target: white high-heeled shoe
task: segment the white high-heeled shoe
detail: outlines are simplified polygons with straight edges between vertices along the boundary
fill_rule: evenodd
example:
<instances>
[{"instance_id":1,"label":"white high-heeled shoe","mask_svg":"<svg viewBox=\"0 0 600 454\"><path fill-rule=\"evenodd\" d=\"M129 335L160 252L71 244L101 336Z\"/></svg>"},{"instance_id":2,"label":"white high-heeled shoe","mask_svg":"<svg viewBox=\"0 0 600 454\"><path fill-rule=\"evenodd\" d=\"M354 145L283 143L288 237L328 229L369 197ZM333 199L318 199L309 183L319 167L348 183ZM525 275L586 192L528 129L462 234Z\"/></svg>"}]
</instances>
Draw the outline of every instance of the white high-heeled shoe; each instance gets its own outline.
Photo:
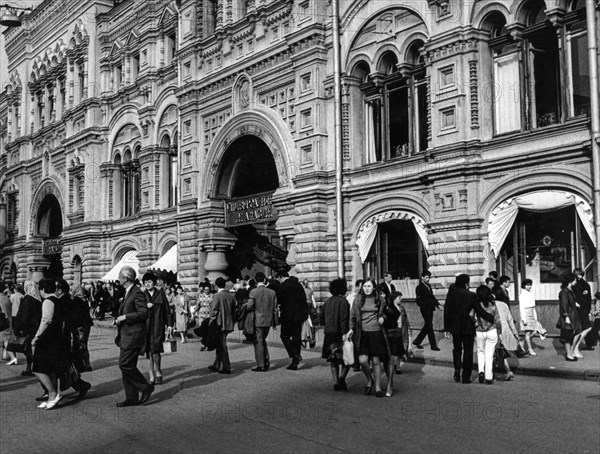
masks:
<instances>
[{"instance_id":1,"label":"white high-heeled shoe","mask_svg":"<svg viewBox=\"0 0 600 454\"><path fill-rule=\"evenodd\" d=\"M16 365L18 364L18 360L19 359L15 358L13 359L6 364L9 366Z\"/></svg>"},{"instance_id":2,"label":"white high-heeled shoe","mask_svg":"<svg viewBox=\"0 0 600 454\"><path fill-rule=\"evenodd\" d=\"M58 404L58 402L62 399L62 395L59 393L58 392L55 398L55 399L47 401L45 409L49 410L50 409L51 409Z\"/></svg>"},{"instance_id":3,"label":"white high-heeled shoe","mask_svg":"<svg viewBox=\"0 0 600 454\"><path fill-rule=\"evenodd\" d=\"M536 356L537 355L533 350L529 350L529 354L532 356Z\"/></svg>"}]
</instances>

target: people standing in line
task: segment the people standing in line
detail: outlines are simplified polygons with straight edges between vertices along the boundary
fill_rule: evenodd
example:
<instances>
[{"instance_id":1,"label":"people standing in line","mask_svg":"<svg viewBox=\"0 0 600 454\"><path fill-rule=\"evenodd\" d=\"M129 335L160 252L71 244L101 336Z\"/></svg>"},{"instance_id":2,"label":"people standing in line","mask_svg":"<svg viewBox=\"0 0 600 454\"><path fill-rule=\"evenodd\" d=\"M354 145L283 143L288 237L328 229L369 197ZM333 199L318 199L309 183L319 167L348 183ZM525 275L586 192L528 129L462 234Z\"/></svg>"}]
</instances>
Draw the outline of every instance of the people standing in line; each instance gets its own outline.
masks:
<instances>
[{"instance_id":1,"label":"people standing in line","mask_svg":"<svg viewBox=\"0 0 600 454\"><path fill-rule=\"evenodd\" d=\"M428 271L424 271L421 276L421 281L416 288L416 301L424 320L424 325L423 327L413 342L413 344L416 348L423 349L421 343L426 335L428 338L430 346L432 351L441 351L437 346L433 324L433 319L434 313L440 306L436 297L434 296L432 288L429 282L432 274Z\"/></svg>"},{"instance_id":2,"label":"people standing in line","mask_svg":"<svg viewBox=\"0 0 600 454\"><path fill-rule=\"evenodd\" d=\"M117 403L117 407L135 406L144 403L149 399L155 388L146 379L137 366L139 352L144 347L146 340L146 325L149 315L146 297L141 289L134 285L136 278L136 271L129 266L124 266L119 273L119 279L125 291L122 302L119 308L116 322L118 329L118 334L115 342L120 348L119 364L126 397L124 401Z\"/></svg>"},{"instance_id":3,"label":"people standing in line","mask_svg":"<svg viewBox=\"0 0 600 454\"><path fill-rule=\"evenodd\" d=\"M275 330L276 325L275 312L277 309L277 298L274 290L267 288L266 283L266 275L262 272L258 272L255 277L256 287L251 289L249 293L249 306L254 312L255 331L254 342L253 340L256 365L251 371L260 372L265 372L269 370L270 366L270 358L267 343L267 337L272 326Z\"/></svg>"},{"instance_id":4,"label":"people standing in line","mask_svg":"<svg viewBox=\"0 0 600 454\"><path fill-rule=\"evenodd\" d=\"M477 315L476 330L477 359L479 375L478 374L479 383L492 384L494 376L493 371L493 364L494 354L500 336L502 331L502 327L500 319L493 294L488 285L478 289L477 294L478 304L484 311L493 316L494 320L490 322L484 319Z\"/></svg>"},{"instance_id":5,"label":"people standing in line","mask_svg":"<svg viewBox=\"0 0 600 454\"><path fill-rule=\"evenodd\" d=\"M297 370L298 366L302 359L301 355L302 335L302 326L308 315L306 300L306 295L302 286L296 277L289 277L287 272L284 271L279 273L281 283L276 291L277 299L281 314L281 339L291 361L290 365L286 368L289 370Z\"/></svg>"},{"instance_id":6,"label":"people standing in line","mask_svg":"<svg viewBox=\"0 0 600 454\"><path fill-rule=\"evenodd\" d=\"M176 286L175 293L173 300L175 311L176 327L175 329L180 333L181 337L181 343L187 343L186 334L188 328L189 308L189 300L187 296L184 291L183 287L180 284Z\"/></svg>"},{"instance_id":7,"label":"people standing in line","mask_svg":"<svg viewBox=\"0 0 600 454\"><path fill-rule=\"evenodd\" d=\"M391 397L393 393L393 380L397 365L406 352L404 345L402 333L401 306L402 292L394 292L391 296L392 304L387 304L385 310L385 322L383 326L389 346L390 354L387 359L386 368L387 380L386 397Z\"/></svg>"},{"instance_id":8,"label":"people standing in line","mask_svg":"<svg viewBox=\"0 0 600 454\"><path fill-rule=\"evenodd\" d=\"M43 299L42 306L42 315L40 324L32 340L32 346L34 350L32 369L45 391L44 395L37 400L42 401L38 408L45 409L54 408L63 397L58 391L57 375L61 372L60 365L63 343L61 336L61 328L65 321L61 316L61 311L57 310L58 298L56 294L56 284L54 280L45 277L38 282L40 294Z\"/></svg>"},{"instance_id":9,"label":"people standing in line","mask_svg":"<svg viewBox=\"0 0 600 454\"><path fill-rule=\"evenodd\" d=\"M26 369L20 373L24 376L33 376L32 368L33 356L33 351L31 346L31 342L34 337L40 323L42 314L42 299L36 283L29 280L24 283L25 296L22 298L17 315L13 320L13 329L16 334L22 334L26 336L27 340L25 344ZM89 305L85 303L88 316L89 318Z\"/></svg>"},{"instance_id":10,"label":"people standing in line","mask_svg":"<svg viewBox=\"0 0 600 454\"><path fill-rule=\"evenodd\" d=\"M579 343L574 346L574 351L578 353L584 340L586 343L584 350L594 350L594 341L593 336L589 336L592 326L590 319L590 314L592 307L592 301L591 288L589 284L585 279L585 274L583 270L578 268L573 271L577 279L577 280L573 288L573 292L575 296L577 304L579 304L578 310L582 331Z\"/></svg>"},{"instance_id":11,"label":"people standing in line","mask_svg":"<svg viewBox=\"0 0 600 454\"><path fill-rule=\"evenodd\" d=\"M576 283L577 279L574 274L568 273L562 277L561 290L559 293L559 310L560 312L557 326L560 330L560 340L565 343L566 353L565 359L572 362L577 361L582 355L575 351L575 347L581 338L582 329L579 316L575 295L573 291L573 287Z\"/></svg>"},{"instance_id":12,"label":"people standing in line","mask_svg":"<svg viewBox=\"0 0 600 454\"><path fill-rule=\"evenodd\" d=\"M236 302L234 294L226 291L226 282L224 278L219 277L215 280L215 284L218 290L213 296L210 308L210 317L211 323L216 322L221 332L216 348L215 360L212 366L208 366L210 370L223 374L231 374L231 366L227 344L227 336L234 330L234 321L233 317L235 312Z\"/></svg>"},{"instance_id":13,"label":"people standing in line","mask_svg":"<svg viewBox=\"0 0 600 454\"><path fill-rule=\"evenodd\" d=\"M147 300L148 316L147 323L145 349L146 358L149 358L149 384L163 384L163 376L161 366L161 355L164 351L163 346L163 342L165 342L165 327L169 334L173 331L173 325L169 313L169 306L165 295L163 291L156 288L157 276L151 272L146 272L142 278L145 288L144 292Z\"/></svg>"},{"instance_id":14,"label":"people standing in line","mask_svg":"<svg viewBox=\"0 0 600 454\"><path fill-rule=\"evenodd\" d=\"M509 290L511 282L510 276L502 275L499 280L497 284L493 287L492 291L495 297L496 301L501 301L510 307L510 303Z\"/></svg>"},{"instance_id":15,"label":"people standing in line","mask_svg":"<svg viewBox=\"0 0 600 454\"><path fill-rule=\"evenodd\" d=\"M447 336L452 335L453 347L454 381L460 382L462 373L462 384L470 384L473 365L473 351L475 335L475 323L471 314L476 314L488 322L494 323L494 316L486 312L477 302L477 296L472 292L468 290L470 278L467 274L461 274L456 277L455 283L450 286L444 305L444 327Z\"/></svg>"},{"instance_id":16,"label":"people standing in line","mask_svg":"<svg viewBox=\"0 0 600 454\"><path fill-rule=\"evenodd\" d=\"M510 368L507 357L504 357L503 353L501 350L502 347L506 352L516 352L521 343L518 334L510 309L506 302L497 299L495 302L501 325L501 331L500 342L501 348L497 349L497 354L501 354L503 355L502 359L506 374L505 381L509 381L513 379L514 375ZM502 286L502 279L506 276L502 276L499 280Z\"/></svg>"},{"instance_id":17,"label":"people standing in line","mask_svg":"<svg viewBox=\"0 0 600 454\"><path fill-rule=\"evenodd\" d=\"M88 342L91 329L93 325L93 321L89 313L88 306L84 298L84 292L81 286L78 286L73 289L72 294L70 320L71 318L71 328L73 356L73 362L80 373L92 371L88 346Z\"/></svg>"},{"instance_id":18,"label":"people standing in line","mask_svg":"<svg viewBox=\"0 0 600 454\"><path fill-rule=\"evenodd\" d=\"M332 296L323 304L324 322L324 339L322 349L322 357L330 362L330 367L332 376L334 383L334 391L347 390L346 378L351 366L344 365L343 359L331 358L331 349L340 348L349 331L349 325L350 307L344 296L347 292L347 284L344 279L338 278L330 282L329 286L329 290Z\"/></svg>"},{"instance_id":19,"label":"people standing in line","mask_svg":"<svg viewBox=\"0 0 600 454\"><path fill-rule=\"evenodd\" d=\"M537 333L542 341L546 336L546 331L538 320L537 312L535 306L536 304L535 297L532 291L533 280L529 279L524 279L521 286L522 290L519 296L519 301L521 330L525 331L525 342L530 355L535 356L536 354L533 350L531 341L531 337Z\"/></svg>"},{"instance_id":20,"label":"people standing in line","mask_svg":"<svg viewBox=\"0 0 600 454\"><path fill-rule=\"evenodd\" d=\"M9 323L9 327L0 332L0 341L2 342L3 352L2 360L10 359L7 365L10 366L18 364L18 360L14 352L7 351L6 348L10 338L11 338L13 331L13 319L11 302L9 297L5 293L6 287L4 282L0 280L0 312L4 313L5 316Z\"/></svg>"},{"instance_id":21,"label":"people standing in line","mask_svg":"<svg viewBox=\"0 0 600 454\"><path fill-rule=\"evenodd\" d=\"M353 340L355 347L359 352L359 362L367 380L367 384L365 388L365 395L369 395L374 385L377 397L383 397L385 393L381 392L381 358L390 356L388 343L382 328L385 321L384 311L387 303L385 296L379 293L374 280L368 278L364 283L361 292L355 301L351 314L349 335ZM373 374L370 373L372 364Z\"/></svg>"},{"instance_id":22,"label":"people standing in line","mask_svg":"<svg viewBox=\"0 0 600 454\"><path fill-rule=\"evenodd\" d=\"M391 295L397 290L392 282L393 278L391 273L388 271L384 273L383 282L379 286L379 290L380 294L383 294L388 302L391 302Z\"/></svg>"}]
</instances>

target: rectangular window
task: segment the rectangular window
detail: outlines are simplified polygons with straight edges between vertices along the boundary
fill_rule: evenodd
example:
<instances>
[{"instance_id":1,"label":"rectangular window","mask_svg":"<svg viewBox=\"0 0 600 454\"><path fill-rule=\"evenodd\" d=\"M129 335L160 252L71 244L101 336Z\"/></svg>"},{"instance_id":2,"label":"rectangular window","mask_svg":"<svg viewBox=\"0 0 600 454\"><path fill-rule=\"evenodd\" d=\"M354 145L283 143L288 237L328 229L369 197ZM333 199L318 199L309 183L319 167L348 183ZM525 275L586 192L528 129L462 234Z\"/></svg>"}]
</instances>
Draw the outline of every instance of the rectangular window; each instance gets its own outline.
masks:
<instances>
[{"instance_id":1,"label":"rectangular window","mask_svg":"<svg viewBox=\"0 0 600 454\"><path fill-rule=\"evenodd\" d=\"M365 125L366 149L366 163L374 163L382 160L381 119L381 100L378 98L365 102L365 109L364 113Z\"/></svg>"},{"instance_id":2,"label":"rectangular window","mask_svg":"<svg viewBox=\"0 0 600 454\"><path fill-rule=\"evenodd\" d=\"M191 120L187 120L184 124L184 132L185 136L188 136L192 134L191 127Z\"/></svg>"},{"instance_id":3,"label":"rectangular window","mask_svg":"<svg viewBox=\"0 0 600 454\"><path fill-rule=\"evenodd\" d=\"M417 135L415 143L418 144L416 151L425 151L428 147L427 112L427 84L424 80L416 82L416 96L417 98L415 102L416 112L416 127L415 127Z\"/></svg>"},{"instance_id":4,"label":"rectangular window","mask_svg":"<svg viewBox=\"0 0 600 454\"><path fill-rule=\"evenodd\" d=\"M131 82L135 82L139 74L140 62L140 57L139 53L136 53L132 55L131 60Z\"/></svg>"},{"instance_id":5,"label":"rectangular window","mask_svg":"<svg viewBox=\"0 0 600 454\"><path fill-rule=\"evenodd\" d=\"M114 72L115 90L118 91L122 83L122 66L120 63L114 66Z\"/></svg>"},{"instance_id":6,"label":"rectangular window","mask_svg":"<svg viewBox=\"0 0 600 454\"><path fill-rule=\"evenodd\" d=\"M498 134L521 130L521 97L519 81L519 60L517 52L511 54L494 57L494 86L493 84L494 121L495 133Z\"/></svg>"},{"instance_id":7,"label":"rectangular window","mask_svg":"<svg viewBox=\"0 0 600 454\"><path fill-rule=\"evenodd\" d=\"M452 107L441 110L440 109L441 127L442 131L456 128L456 110L454 106Z\"/></svg>"},{"instance_id":8,"label":"rectangular window","mask_svg":"<svg viewBox=\"0 0 600 454\"><path fill-rule=\"evenodd\" d=\"M165 37L165 56L167 65L171 64L175 56L176 48L176 36L174 32Z\"/></svg>"},{"instance_id":9,"label":"rectangular window","mask_svg":"<svg viewBox=\"0 0 600 454\"><path fill-rule=\"evenodd\" d=\"M410 131L409 98L409 91L407 85L389 91L387 100L388 106L388 117L389 157L391 159L402 156L409 156Z\"/></svg>"},{"instance_id":10,"label":"rectangular window","mask_svg":"<svg viewBox=\"0 0 600 454\"><path fill-rule=\"evenodd\" d=\"M528 50L529 102L529 106L531 117L530 126L534 128L557 124L560 120L558 87L559 89L559 59L558 42L556 38L556 32L552 26L530 34L528 44Z\"/></svg>"},{"instance_id":11,"label":"rectangular window","mask_svg":"<svg viewBox=\"0 0 600 454\"><path fill-rule=\"evenodd\" d=\"M454 65L446 67L439 70L439 74L440 88L446 88L451 87L455 85Z\"/></svg>"},{"instance_id":12,"label":"rectangular window","mask_svg":"<svg viewBox=\"0 0 600 454\"><path fill-rule=\"evenodd\" d=\"M311 109L307 109L301 112L301 126L302 128L306 128L312 126L312 111Z\"/></svg>"},{"instance_id":13,"label":"rectangular window","mask_svg":"<svg viewBox=\"0 0 600 454\"><path fill-rule=\"evenodd\" d=\"M591 103L589 79L590 79L589 62L587 55L587 35L585 32L575 35L568 36L569 67L570 85L570 117L590 114Z\"/></svg>"},{"instance_id":14,"label":"rectangular window","mask_svg":"<svg viewBox=\"0 0 600 454\"><path fill-rule=\"evenodd\" d=\"M300 84L301 92L306 92L310 90L311 90L311 73L307 73L300 76Z\"/></svg>"},{"instance_id":15,"label":"rectangular window","mask_svg":"<svg viewBox=\"0 0 600 454\"><path fill-rule=\"evenodd\" d=\"M272 41L279 39L279 28L278 26L271 28L271 37Z\"/></svg>"},{"instance_id":16,"label":"rectangular window","mask_svg":"<svg viewBox=\"0 0 600 454\"><path fill-rule=\"evenodd\" d=\"M190 77L191 75L191 61L190 63L189 61L184 64L184 77Z\"/></svg>"},{"instance_id":17,"label":"rectangular window","mask_svg":"<svg viewBox=\"0 0 600 454\"><path fill-rule=\"evenodd\" d=\"M308 145L301 148L301 154L302 164L308 164L313 162L313 156L312 145Z\"/></svg>"}]
</instances>

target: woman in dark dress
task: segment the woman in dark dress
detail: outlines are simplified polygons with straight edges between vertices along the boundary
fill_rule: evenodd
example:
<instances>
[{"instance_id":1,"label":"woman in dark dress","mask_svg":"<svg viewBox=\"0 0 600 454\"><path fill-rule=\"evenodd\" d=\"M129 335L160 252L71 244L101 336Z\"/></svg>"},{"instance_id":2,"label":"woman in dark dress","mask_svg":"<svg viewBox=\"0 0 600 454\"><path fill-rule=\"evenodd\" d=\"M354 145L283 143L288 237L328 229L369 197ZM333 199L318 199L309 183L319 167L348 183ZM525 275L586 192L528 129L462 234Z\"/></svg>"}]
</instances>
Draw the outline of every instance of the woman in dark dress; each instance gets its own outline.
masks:
<instances>
[{"instance_id":1,"label":"woman in dark dress","mask_svg":"<svg viewBox=\"0 0 600 454\"><path fill-rule=\"evenodd\" d=\"M341 348L344 338L349 330L349 313L350 307L348 302L344 297L347 292L347 282L343 279L339 278L330 282L329 290L332 295L324 304L323 309L325 322L324 325L324 338L322 350L322 358L326 359L330 363L332 376L334 381L334 390L347 390L347 386L345 380L351 366L344 365L343 358L339 355L332 355L332 349L336 349Z\"/></svg>"},{"instance_id":2,"label":"woman in dark dress","mask_svg":"<svg viewBox=\"0 0 600 454\"><path fill-rule=\"evenodd\" d=\"M26 335L28 340L25 345L25 354L27 362L26 369L20 374L24 376L32 376L33 351L31 346L31 342L40 324L42 313L42 305L40 293L36 283L32 281L26 281L24 285L25 295L22 299L16 316L13 323L14 332L20 335Z\"/></svg>"},{"instance_id":3,"label":"woman in dark dress","mask_svg":"<svg viewBox=\"0 0 600 454\"><path fill-rule=\"evenodd\" d=\"M42 315L40 324L31 343L34 349L32 370L48 394L48 400L40 404L37 408L50 409L57 405L62 397L57 390L57 373L61 373L61 365L63 342L61 334L64 321L61 310L55 310L58 303L58 299L55 294L56 290L56 284L54 280L45 277L37 283L43 300L42 305Z\"/></svg>"},{"instance_id":4,"label":"woman in dark dress","mask_svg":"<svg viewBox=\"0 0 600 454\"><path fill-rule=\"evenodd\" d=\"M361 292L357 295L352 308L349 334L359 352L359 362L367 380L367 384L365 388L365 395L369 395L374 385L377 397L384 397L380 382L381 376L381 358L386 358L390 356L388 343L381 326L385 324L386 317L384 313L386 302L385 297L379 294L376 283L373 279L369 279L364 282ZM370 365L372 365L373 373L372 375Z\"/></svg>"},{"instance_id":5,"label":"woman in dark dress","mask_svg":"<svg viewBox=\"0 0 600 454\"><path fill-rule=\"evenodd\" d=\"M145 353L150 362L149 379L150 384L162 384L163 378L161 367L161 355L164 351L163 346L165 339L165 327L168 326L169 333L172 332L173 323L170 314L169 304L163 291L156 288L157 276L151 272L147 272L143 277L143 283L146 288L145 293L148 301L149 317L147 321L146 342Z\"/></svg>"},{"instance_id":6,"label":"woman in dark dress","mask_svg":"<svg viewBox=\"0 0 600 454\"><path fill-rule=\"evenodd\" d=\"M562 277L561 290L559 293L559 306L560 314L557 326L560 330L560 340L565 343L566 351L566 361L576 361L579 359L575 355L574 348L581 336L582 329L576 304L575 296L572 289L576 282L576 275L569 273Z\"/></svg>"},{"instance_id":7,"label":"woman in dark dress","mask_svg":"<svg viewBox=\"0 0 600 454\"><path fill-rule=\"evenodd\" d=\"M399 362L401 357L406 354L402 332L401 321L399 322L401 316L400 305L402 298L402 292L392 292L390 300L394 303L386 305L385 311L386 319L383 326L385 330L387 339L389 346L390 354L386 362L386 369L388 380L387 382L386 397L391 397L393 393L393 378L396 370L396 366Z\"/></svg>"},{"instance_id":8,"label":"woman in dark dress","mask_svg":"<svg viewBox=\"0 0 600 454\"><path fill-rule=\"evenodd\" d=\"M88 347L88 342L91 328L93 325L93 321L89 313L88 306L84 298L84 292L82 286L78 286L73 289L72 295L71 310L69 316L69 322L72 338L72 354L73 362L76 368L80 373L93 370L90 363L90 357Z\"/></svg>"}]
</instances>

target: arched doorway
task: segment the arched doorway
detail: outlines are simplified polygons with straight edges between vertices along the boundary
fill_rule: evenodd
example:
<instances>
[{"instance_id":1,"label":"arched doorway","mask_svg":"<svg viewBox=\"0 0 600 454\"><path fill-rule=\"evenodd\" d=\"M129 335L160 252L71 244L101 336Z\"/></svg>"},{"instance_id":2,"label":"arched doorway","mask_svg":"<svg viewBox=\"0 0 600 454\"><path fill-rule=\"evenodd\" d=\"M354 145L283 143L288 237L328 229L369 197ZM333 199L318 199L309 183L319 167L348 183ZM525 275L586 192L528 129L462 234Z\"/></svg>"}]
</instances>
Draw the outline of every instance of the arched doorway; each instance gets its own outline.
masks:
<instances>
[{"instance_id":1,"label":"arched doorway","mask_svg":"<svg viewBox=\"0 0 600 454\"><path fill-rule=\"evenodd\" d=\"M271 151L265 142L257 136L247 135L240 137L231 143L223 156L218 173L216 192L217 198L225 200L225 227L238 238L235 245L227 254L228 268L225 273L232 279L262 271L267 275L290 269L286 262L287 251L275 227L276 212L271 202L273 193L279 186L277 167Z\"/></svg>"},{"instance_id":2,"label":"arched doorway","mask_svg":"<svg viewBox=\"0 0 600 454\"><path fill-rule=\"evenodd\" d=\"M38 209L35 227L37 236L42 238L42 254L49 262L48 270L45 273L45 277L56 279L63 277L63 266L61 256L62 249L61 236L63 228L63 219L61 206L57 198L52 194L48 194L42 200Z\"/></svg>"},{"instance_id":3,"label":"arched doorway","mask_svg":"<svg viewBox=\"0 0 600 454\"><path fill-rule=\"evenodd\" d=\"M73 286L74 288L80 286L82 283L82 260L80 256L76 255L73 260L72 262L73 268Z\"/></svg>"}]
</instances>

